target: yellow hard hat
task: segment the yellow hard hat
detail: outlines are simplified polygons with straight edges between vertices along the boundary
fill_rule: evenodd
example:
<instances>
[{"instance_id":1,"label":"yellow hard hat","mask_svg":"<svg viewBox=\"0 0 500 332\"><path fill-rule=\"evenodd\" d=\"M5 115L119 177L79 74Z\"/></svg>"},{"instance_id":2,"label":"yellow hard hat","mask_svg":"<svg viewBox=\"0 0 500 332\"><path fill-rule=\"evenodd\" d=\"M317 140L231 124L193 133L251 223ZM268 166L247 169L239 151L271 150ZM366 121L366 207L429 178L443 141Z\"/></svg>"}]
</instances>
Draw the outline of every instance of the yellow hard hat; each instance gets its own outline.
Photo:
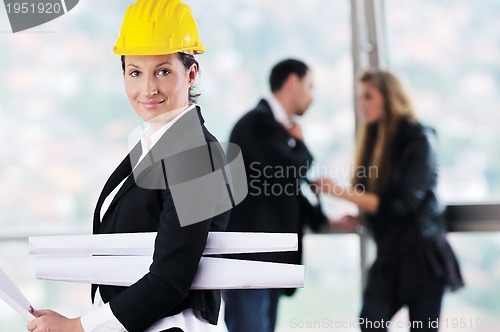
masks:
<instances>
[{"instance_id":1,"label":"yellow hard hat","mask_svg":"<svg viewBox=\"0 0 500 332\"><path fill-rule=\"evenodd\" d=\"M194 18L190 7L179 0L139 0L127 8L119 37L113 49L114 53L120 55L155 55L170 54L180 52L184 52L194 54L200 54L204 52L205 48L201 43L198 28Z\"/></svg>"}]
</instances>

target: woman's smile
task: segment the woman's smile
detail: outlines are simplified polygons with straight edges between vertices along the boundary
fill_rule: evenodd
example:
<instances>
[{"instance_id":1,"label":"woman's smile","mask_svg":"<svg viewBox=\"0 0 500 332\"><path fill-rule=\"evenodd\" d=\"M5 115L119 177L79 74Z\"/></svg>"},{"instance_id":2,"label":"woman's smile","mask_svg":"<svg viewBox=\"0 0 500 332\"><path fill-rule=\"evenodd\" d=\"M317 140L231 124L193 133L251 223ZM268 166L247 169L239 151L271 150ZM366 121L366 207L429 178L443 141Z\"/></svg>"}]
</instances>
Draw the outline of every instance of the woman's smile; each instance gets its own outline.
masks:
<instances>
[{"instance_id":1,"label":"woman's smile","mask_svg":"<svg viewBox=\"0 0 500 332\"><path fill-rule=\"evenodd\" d=\"M159 107L165 102L164 98L163 100L159 100L143 101L139 101L139 103L147 109L154 109Z\"/></svg>"}]
</instances>

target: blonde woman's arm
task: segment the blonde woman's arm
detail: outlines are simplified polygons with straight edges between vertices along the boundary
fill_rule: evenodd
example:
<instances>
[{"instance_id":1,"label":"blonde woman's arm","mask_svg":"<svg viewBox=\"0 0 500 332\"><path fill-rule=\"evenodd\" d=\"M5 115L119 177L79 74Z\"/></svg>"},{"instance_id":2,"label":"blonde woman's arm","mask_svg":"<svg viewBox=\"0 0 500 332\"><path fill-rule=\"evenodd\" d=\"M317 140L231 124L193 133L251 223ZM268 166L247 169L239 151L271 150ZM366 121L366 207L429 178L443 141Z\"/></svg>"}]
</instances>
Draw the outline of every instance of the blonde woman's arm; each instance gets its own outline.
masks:
<instances>
[{"instance_id":1,"label":"blonde woman's arm","mask_svg":"<svg viewBox=\"0 0 500 332\"><path fill-rule=\"evenodd\" d=\"M335 182L329 178L321 178L314 182L320 192L326 193L339 198L344 199L351 202L355 204L362 210L366 212L371 214L375 214L378 210L380 201L380 197L376 194L364 192L340 185Z\"/></svg>"}]
</instances>

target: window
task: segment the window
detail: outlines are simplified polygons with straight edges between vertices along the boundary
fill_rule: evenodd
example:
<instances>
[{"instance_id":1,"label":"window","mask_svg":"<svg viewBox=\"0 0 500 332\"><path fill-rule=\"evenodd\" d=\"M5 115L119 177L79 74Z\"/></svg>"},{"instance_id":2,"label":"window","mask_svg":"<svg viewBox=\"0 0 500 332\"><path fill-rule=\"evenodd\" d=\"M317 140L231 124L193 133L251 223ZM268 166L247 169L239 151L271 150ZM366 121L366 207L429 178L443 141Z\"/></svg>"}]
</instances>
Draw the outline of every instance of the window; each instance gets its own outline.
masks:
<instances>
[{"instance_id":1,"label":"window","mask_svg":"<svg viewBox=\"0 0 500 332\"><path fill-rule=\"evenodd\" d=\"M500 165L497 152L500 145L500 135L498 129L500 98L499 90L500 82L499 60L500 46L497 42L500 36L497 19L500 7L497 1L482 1L480 6L464 0L431 2L385 0L386 26L390 68L402 77L409 90L417 112L421 119L437 129L440 142L440 194L446 203L492 202L500 199ZM495 319L500 308L498 302L500 279L496 258L500 248L499 233L457 233L449 235L450 241L458 256L467 288L444 298L441 330L445 331L468 330L487 331L486 324ZM463 327L456 324L470 324Z\"/></svg>"},{"instance_id":2,"label":"window","mask_svg":"<svg viewBox=\"0 0 500 332\"><path fill-rule=\"evenodd\" d=\"M387 0L385 4L386 14L386 27L390 68L402 76L409 90L417 112L421 119L437 129L440 140L441 179L440 192L445 201L450 202L492 201L500 199L500 162L497 151L500 144L500 135L497 124L500 117L497 111L500 106L500 79L499 62L500 46L497 42L500 36L497 17L500 8L497 1L482 1L480 6L464 0L456 1L449 0L436 2L402 1Z\"/></svg>"}]
</instances>

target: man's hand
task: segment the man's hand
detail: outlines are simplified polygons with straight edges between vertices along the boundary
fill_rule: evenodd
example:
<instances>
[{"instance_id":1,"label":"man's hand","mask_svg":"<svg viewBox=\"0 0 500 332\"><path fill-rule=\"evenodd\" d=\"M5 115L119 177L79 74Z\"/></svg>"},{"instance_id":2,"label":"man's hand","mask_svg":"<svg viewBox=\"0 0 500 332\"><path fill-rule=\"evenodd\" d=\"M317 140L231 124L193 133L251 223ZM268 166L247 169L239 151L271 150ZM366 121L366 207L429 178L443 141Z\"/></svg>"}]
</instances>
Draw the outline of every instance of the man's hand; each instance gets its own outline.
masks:
<instances>
[{"instance_id":1,"label":"man's hand","mask_svg":"<svg viewBox=\"0 0 500 332\"><path fill-rule=\"evenodd\" d=\"M286 127L287 131L288 131L289 135L298 140L304 141L303 140L303 133L301 128L299 124L295 122L291 121Z\"/></svg>"},{"instance_id":2,"label":"man's hand","mask_svg":"<svg viewBox=\"0 0 500 332\"><path fill-rule=\"evenodd\" d=\"M352 232L356 230L360 225L360 218L349 215L347 215L341 218L339 223L341 228L346 232Z\"/></svg>"},{"instance_id":3,"label":"man's hand","mask_svg":"<svg viewBox=\"0 0 500 332\"><path fill-rule=\"evenodd\" d=\"M357 230L360 225L360 221L358 217L350 216L351 215L347 215L339 219L330 219L327 226L329 230L334 231L353 232Z\"/></svg>"}]
</instances>

